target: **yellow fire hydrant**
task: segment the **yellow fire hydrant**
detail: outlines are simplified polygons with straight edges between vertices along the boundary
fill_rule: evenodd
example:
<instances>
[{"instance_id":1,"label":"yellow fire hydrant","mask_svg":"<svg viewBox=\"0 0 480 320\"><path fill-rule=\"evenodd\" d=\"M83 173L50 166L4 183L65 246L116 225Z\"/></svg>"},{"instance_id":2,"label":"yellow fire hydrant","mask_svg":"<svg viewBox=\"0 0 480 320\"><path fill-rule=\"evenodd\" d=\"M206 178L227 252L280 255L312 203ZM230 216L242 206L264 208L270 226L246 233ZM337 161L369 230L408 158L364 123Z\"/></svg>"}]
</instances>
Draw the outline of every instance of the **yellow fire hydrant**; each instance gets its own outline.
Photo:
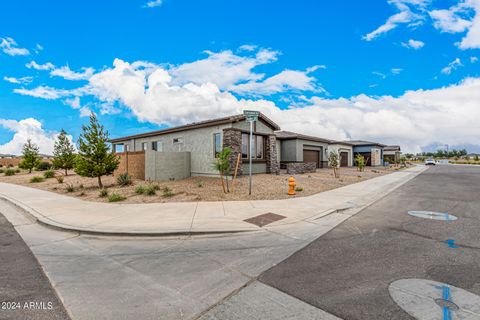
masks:
<instances>
[{"instance_id":1,"label":"yellow fire hydrant","mask_svg":"<svg viewBox=\"0 0 480 320\"><path fill-rule=\"evenodd\" d=\"M288 195L293 195L297 194L295 192L295 185L296 187L295 179L292 177L291 177L287 180L289 181L288 184L289 186Z\"/></svg>"}]
</instances>

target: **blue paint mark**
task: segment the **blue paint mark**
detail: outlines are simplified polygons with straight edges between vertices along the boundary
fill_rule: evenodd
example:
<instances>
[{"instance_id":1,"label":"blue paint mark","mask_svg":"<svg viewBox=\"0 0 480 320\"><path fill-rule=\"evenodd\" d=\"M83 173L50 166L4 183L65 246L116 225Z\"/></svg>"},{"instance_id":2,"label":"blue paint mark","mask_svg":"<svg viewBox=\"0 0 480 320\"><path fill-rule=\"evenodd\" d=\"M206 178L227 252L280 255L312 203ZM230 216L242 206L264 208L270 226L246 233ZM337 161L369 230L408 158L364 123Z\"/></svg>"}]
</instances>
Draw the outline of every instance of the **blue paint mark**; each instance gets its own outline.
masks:
<instances>
[{"instance_id":1,"label":"blue paint mark","mask_svg":"<svg viewBox=\"0 0 480 320\"><path fill-rule=\"evenodd\" d=\"M458 248L460 247L456 245L454 240L452 239L446 239L448 240L444 241L448 246L450 248Z\"/></svg>"},{"instance_id":2,"label":"blue paint mark","mask_svg":"<svg viewBox=\"0 0 480 320\"><path fill-rule=\"evenodd\" d=\"M447 286L443 286L443 299L447 301L450 301L450 288ZM443 308L443 320L451 320L451 313L449 308L445 306Z\"/></svg>"}]
</instances>

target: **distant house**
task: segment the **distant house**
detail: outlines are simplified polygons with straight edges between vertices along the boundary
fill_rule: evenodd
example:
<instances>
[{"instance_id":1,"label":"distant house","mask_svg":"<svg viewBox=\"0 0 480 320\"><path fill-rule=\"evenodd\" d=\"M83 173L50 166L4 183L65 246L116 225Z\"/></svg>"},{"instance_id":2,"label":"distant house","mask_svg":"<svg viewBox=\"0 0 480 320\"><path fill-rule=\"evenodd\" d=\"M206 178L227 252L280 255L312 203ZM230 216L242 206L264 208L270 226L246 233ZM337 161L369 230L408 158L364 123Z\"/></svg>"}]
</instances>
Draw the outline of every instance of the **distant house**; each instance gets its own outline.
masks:
<instances>
[{"instance_id":1,"label":"distant house","mask_svg":"<svg viewBox=\"0 0 480 320\"><path fill-rule=\"evenodd\" d=\"M280 161L281 167L285 167L289 163L296 163L311 162L316 164L316 168L320 168L327 167L327 151L330 140L322 138L300 134L288 131L280 131L275 133L277 139L280 143Z\"/></svg>"},{"instance_id":2,"label":"distant house","mask_svg":"<svg viewBox=\"0 0 480 320\"><path fill-rule=\"evenodd\" d=\"M339 166L342 167L349 167L354 165L353 154L353 145L347 142L336 141L332 141L329 143L328 150L328 154L332 151L338 153L339 157Z\"/></svg>"},{"instance_id":3,"label":"distant house","mask_svg":"<svg viewBox=\"0 0 480 320\"><path fill-rule=\"evenodd\" d=\"M385 146L384 149L384 154L383 156L384 162L394 163L398 163L400 160L401 154L401 150L400 146L396 145L391 145L393 146Z\"/></svg>"},{"instance_id":4,"label":"distant house","mask_svg":"<svg viewBox=\"0 0 480 320\"><path fill-rule=\"evenodd\" d=\"M236 158L240 155L239 174L247 172L250 149L249 129L250 125L243 114L209 120L140 134L112 139L113 150L119 154L122 158L119 171L126 171L135 170L135 177L150 180L162 180L181 179L190 176L214 175L218 174L212 165L218 153L225 147L229 147L233 150L230 161L233 169L236 165ZM278 173L279 169L275 131L281 130L279 126L261 113L258 120L254 123L253 148L253 173Z\"/></svg>"},{"instance_id":5,"label":"distant house","mask_svg":"<svg viewBox=\"0 0 480 320\"><path fill-rule=\"evenodd\" d=\"M365 159L367 166L383 166L383 155L384 149L386 145L380 143L368 141L358 140L353 140L349 141L343 141L350 144L353 146L353 150L354 158L358 154L362 155Z\"/></svg>"}]
</instances>

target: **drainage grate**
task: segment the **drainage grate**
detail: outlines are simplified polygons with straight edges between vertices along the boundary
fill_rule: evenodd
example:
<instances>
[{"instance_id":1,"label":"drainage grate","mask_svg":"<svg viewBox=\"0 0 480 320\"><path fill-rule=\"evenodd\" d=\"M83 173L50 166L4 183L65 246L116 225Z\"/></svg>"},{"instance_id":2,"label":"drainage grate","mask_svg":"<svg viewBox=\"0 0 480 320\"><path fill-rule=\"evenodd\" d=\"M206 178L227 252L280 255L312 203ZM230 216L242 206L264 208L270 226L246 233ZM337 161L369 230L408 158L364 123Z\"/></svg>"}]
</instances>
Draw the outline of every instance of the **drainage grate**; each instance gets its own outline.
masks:
<instances>
[{"instance_id":1,"label":"drainage grate","mask_svg":"<svg viewBox=\"0 0 480 320\"><path fill-rule=\"evenodd\" d=\"M409 215L421 218L436 220L450 221L457 220L457 217L448 213L435 212L431 211L408 211Z\"/></svg>"},{"instance_id":2,"label":"drainage grate","mask_svg":"<svg viewBox=\"0 0 480 320\"><path fill-rule=\"evenodd\" d=\"M268 213L260 215L250 218L244 220L244 221L258 226L262 227L269 224L286 218L285 216L280 215L272 213Z\"/></svg>"}]
</instances>

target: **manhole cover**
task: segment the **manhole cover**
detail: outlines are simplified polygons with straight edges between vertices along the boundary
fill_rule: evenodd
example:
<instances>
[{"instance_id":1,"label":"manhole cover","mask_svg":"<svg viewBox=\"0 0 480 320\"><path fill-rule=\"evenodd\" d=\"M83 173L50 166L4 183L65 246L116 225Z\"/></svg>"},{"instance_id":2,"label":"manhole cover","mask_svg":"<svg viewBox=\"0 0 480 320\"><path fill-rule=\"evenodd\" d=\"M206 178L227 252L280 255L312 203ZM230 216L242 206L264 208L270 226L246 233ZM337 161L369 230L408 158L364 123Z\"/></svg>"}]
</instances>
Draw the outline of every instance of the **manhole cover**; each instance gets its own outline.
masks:
<instances>
[{"instance_id":1,"label":"manhole cover","mask_svg":"<svg viewBox=\"0 0 480 320\"><path fill-rule=\"evenodd\" d=\"M409 215L421 218L437 220L450 221L457 220L457 217L448 213L435 212L431 211L408 211Z\"/></svg>"},{"instance_id":2,"label":"manhole cover","mask_svg":"<svg viewBox=\"0 0 480 320\"><path fill-rule=\"evenodd\" d=\"M475 319L480 320L480 297L465 290L445 283L422 279L401 279L390 284L389 289L390 296L398 305L410 315L416 319L420 320L445 319Z\"/></svg>"},{"instance_id":3,"label":"manhole cover","mask_svg":"<svg viewBox=\"0 0 480 320\"><path fill-rule=\"evenodd\" d=\"M268 213L260 215L259 215L245 220L243 221L262 227L269 224L283 219L287 217L280 215L272 213Z\"/></svg>"}]
</instances>

